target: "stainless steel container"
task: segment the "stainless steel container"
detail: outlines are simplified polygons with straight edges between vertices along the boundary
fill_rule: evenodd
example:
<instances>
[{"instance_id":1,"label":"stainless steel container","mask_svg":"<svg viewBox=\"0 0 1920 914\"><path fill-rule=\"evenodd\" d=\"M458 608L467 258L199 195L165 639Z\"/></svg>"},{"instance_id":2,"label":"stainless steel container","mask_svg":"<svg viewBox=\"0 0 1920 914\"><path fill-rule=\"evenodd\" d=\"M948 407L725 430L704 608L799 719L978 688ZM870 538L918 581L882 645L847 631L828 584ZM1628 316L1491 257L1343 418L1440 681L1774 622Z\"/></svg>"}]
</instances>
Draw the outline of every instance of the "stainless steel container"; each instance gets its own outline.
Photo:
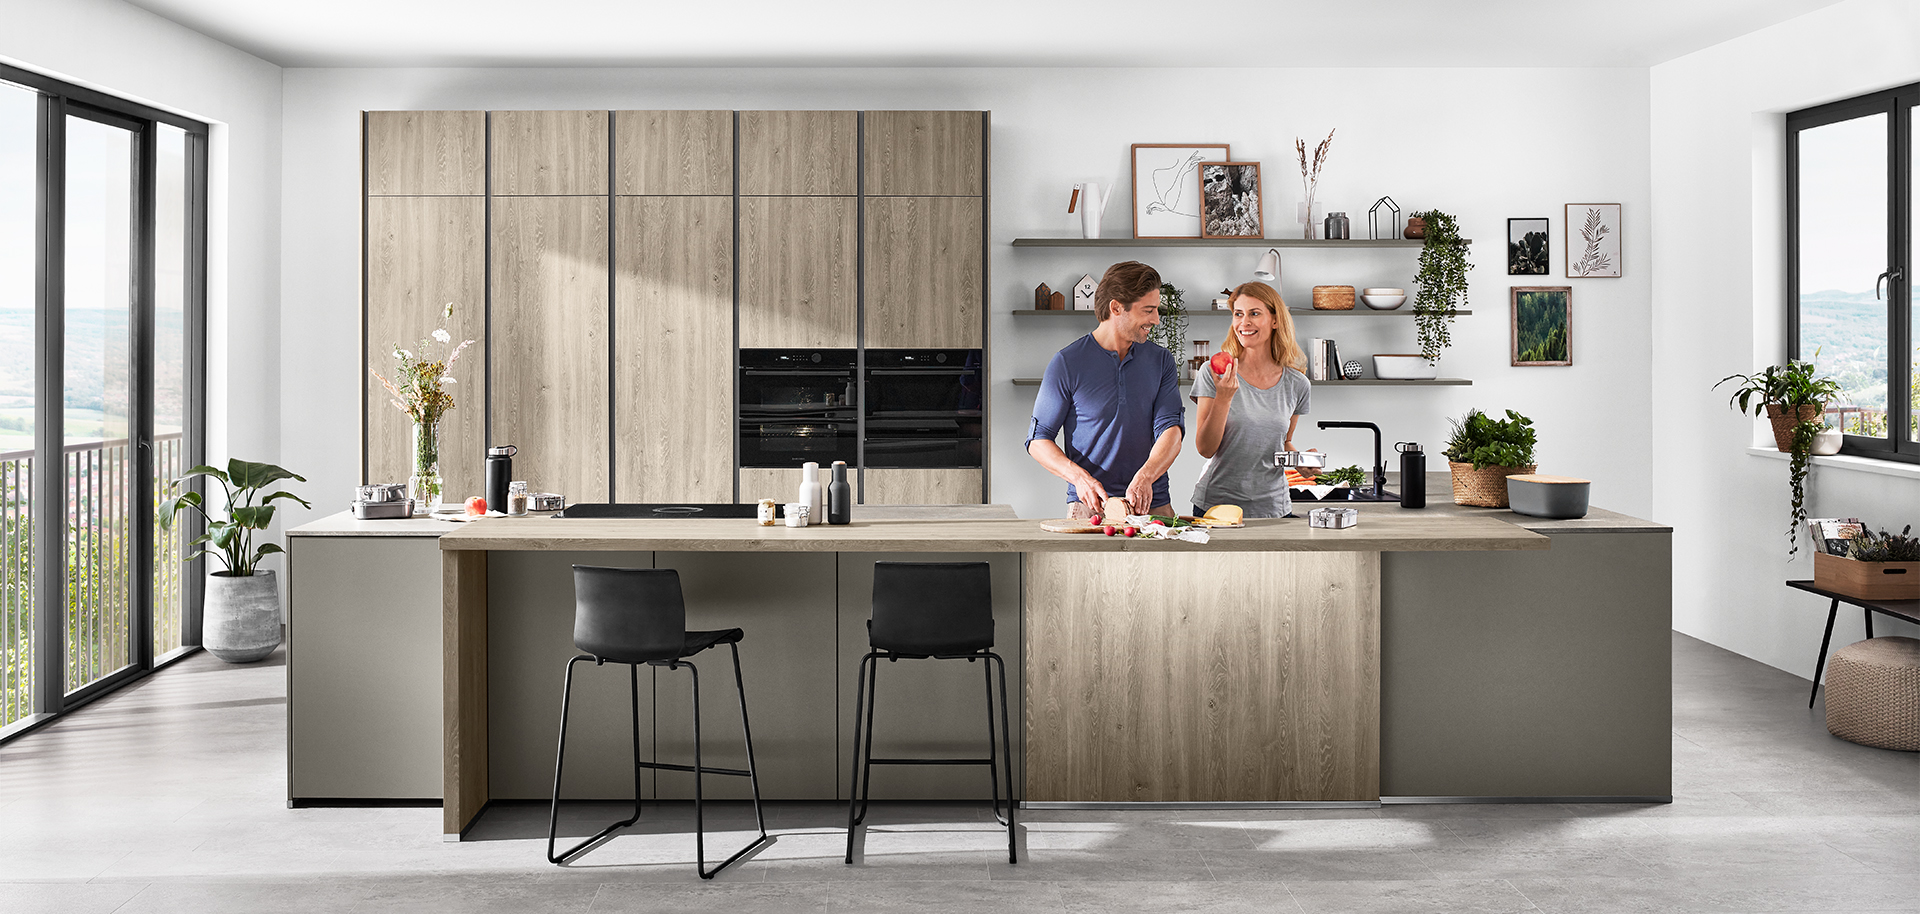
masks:
<instances>
[{"instance_id":1,"label":"stainless steel container","mask_svg":"<svg viewBox=\"0 0 1920 914\"><path fill-rule=\"evenodd\" d=\"M1323 507L1312 509L1309 513L1309 526L1315 528L1340 529L1357 526L1358 512L1355 508L1343 508Z\"/></svg>"},{"instance_id":2,"label":"stainless steel container","mask_svg":"<svg viewBox=\"0 0 1920 914\"><path fill-rule=\"evenodd\" d=\"M352 503L351 509L355 519L405 519L412 515L413 501L403 497L399 502L372 502L356 501Z\"/></svg>"},{"instance_id":3,"label":"stainless steel container","mask_svg":"<svg viewBox=\"0 0 1920 914\"><path fill-rule=\"evenodd\" d=\"M406 483L381 483L379 484L361 485L356 488L355 504L376 504L389 503L407 500Z\"/></svg>"},{"instance_id":4,"label":"stainless steel container","mask_svg":"<svg viewBox=\"0 0 1920 914\"><path fill-rule=\"evenodd\" d=\"M533 493L528 496L529 512L554 512L564 510L567 504L563 495L552 493Z\"/></svg>"},{"instance_id":5,"label":"stainless steel container","mask_svg":"<svg viewBox=\"0 0 1920 914\"><path fill-rule=\"evenodd\" d=\"M1326 466L1329 457L1327 453L1316 451L1275 451L1274 456L1274 465L1278 467L1300 467L1321 468Z\"/></svg>"}]
</instances>

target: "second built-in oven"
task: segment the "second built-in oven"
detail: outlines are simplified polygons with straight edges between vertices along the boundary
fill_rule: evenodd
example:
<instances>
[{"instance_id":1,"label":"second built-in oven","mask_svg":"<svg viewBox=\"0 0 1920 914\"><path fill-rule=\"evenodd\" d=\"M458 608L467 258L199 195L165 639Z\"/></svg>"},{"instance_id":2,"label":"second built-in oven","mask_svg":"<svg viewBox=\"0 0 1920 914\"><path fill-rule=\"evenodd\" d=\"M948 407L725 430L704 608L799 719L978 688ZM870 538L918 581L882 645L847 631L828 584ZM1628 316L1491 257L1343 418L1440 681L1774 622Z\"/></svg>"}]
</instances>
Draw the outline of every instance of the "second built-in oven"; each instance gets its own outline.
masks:
<instances>
[{"instance_id":1,"label":"second built-in oven","mask_svg":"<svg viewBox=\"0 0 1920 914\"><path fill-rule=\"evenodd\" d=\"M982 366L980 350L877 350L867 351L864 391L865 425L865 466L876 468L977 468L982 466Z\"/></svg>"},{"instance_id":2,"label":"second built-in oven","mask_svg":"<svg viewBox=\"0 0 1920 914\"><path fill-rule=\"evenodd\" d=\"M854 350L804 350L742 349L738 368L740 467L798 467L809 461L825 467L837 460L856 465L858 453L858 415L856 401L856 359Z\"/></svg>"}]
</instances>

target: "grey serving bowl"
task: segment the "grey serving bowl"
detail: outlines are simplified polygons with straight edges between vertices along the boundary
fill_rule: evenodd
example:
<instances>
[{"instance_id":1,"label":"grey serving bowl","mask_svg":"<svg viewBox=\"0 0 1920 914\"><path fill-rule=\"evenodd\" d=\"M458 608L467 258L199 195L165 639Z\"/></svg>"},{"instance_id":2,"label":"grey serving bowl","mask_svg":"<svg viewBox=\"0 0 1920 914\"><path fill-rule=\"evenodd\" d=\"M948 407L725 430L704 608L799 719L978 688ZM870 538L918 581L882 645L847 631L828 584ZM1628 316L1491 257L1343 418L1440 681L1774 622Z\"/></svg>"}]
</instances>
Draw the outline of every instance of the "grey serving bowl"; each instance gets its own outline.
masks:
<instances>
[{"instance_id":1,"label":"grey serving bowl","mask_svg":"<svg viewBox=\"0 0 1920 914\"><path fill-rule=\"evenodd\" d=\"M1583 517L1588 513L1590 481L1576 478L1538 474L1512 475L1506 478L1511 510L1515 513L1551 519L1571 519Z\"/></svg>"}]
</instances>

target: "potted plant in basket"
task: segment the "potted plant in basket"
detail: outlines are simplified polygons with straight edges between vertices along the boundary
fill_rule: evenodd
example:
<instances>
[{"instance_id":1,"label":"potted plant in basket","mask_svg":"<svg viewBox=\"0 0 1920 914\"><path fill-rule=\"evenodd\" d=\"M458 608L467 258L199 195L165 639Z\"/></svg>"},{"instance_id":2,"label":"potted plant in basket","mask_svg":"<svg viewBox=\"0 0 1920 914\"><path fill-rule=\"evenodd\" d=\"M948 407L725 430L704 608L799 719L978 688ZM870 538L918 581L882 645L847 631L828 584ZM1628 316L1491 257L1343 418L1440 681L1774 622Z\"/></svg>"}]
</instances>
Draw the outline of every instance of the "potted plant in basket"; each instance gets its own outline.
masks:
<instances>
[{"instance_id":1,"label":"potted plant in basket","mask_svg":"<svg viewBox=\"0 0 1920 914\"><path fill-rule=\"evenodd\" d=\"M188 557L208 555L221 559L227 570L208 573L204 604L202 645L215 656L230 663L253 662L267 657L281 641L281 616L275 572L257 568L263 557L285 551L271 541L254 546L255 532L267 529L276 511L273 501L292 500L309 509L312 505L288 491L275 491L259 497L263 489L288 478L305 483L305 478L275 465L231 459L225 471L206 465L193 467L171 485L176 490L193 477L208 477L221 482L227 507L221 519L208 512L200 492L183 491L160 504L158 516L163 528L170 528L178 512L189 507L200 512L206 520L206 531L188 545L212 544Z\"/></svg>"},{"instance_id":2,"label":"potted plant in basket","mask_svg":"<svg viewBox=\"0 0 1920 914\"><path fill-rule=\"evenodd\" d=\"M1536 434L1529 419L1512 410L1505 410L1505 420L1494 419L1477 409L1472 409L1463 417L1455 422L1443 454L1448 458L1456 504L1502 508L1509 507L1506 476L1533 474L1538 467L1534 462Z\"/></svg>"},{"instance_id":3,"label":"potted plant in basket","mask_svg":"<svg viewBox=\"0 0 1920 914\"><path fill-rule=\"evenodd\" d=\"M1866 599L1881 600L1920 599L1920 538L1911 537L1912 528L1909 524L1898 534L1863 530L1847 542L1846 556L1834 555L1815 549L1815 585L1826 589Z\"/></svg>"},{"instance_id":4,"label":"potted plant in basket","mask_svg":"<svg viewBox=\"0 0 1920 914\"><path fill-rule=\"evenodd\" d=\"M1418 340L1422 354L1429 363L1435 363L1450 343L1449 327L1455 311L1463 309L1468 305L1467 276L1473 265L1467 260L1467 245L1460 239L1458 226L1454 217L1436 209L1414 213L1409 221L1424 220L1424 244L1418 260L1418 271L1414 280L1418 288L1414 304Z\"/></svg>"},{"instance_id":5,"label":"potted plant in basket","mask_svg":"<svg viewBox=\"0 0 1920 914\"><path fill-rule=\"evenodd\" d=\"M1798 530L1805 521L1805 483L1815 442L1823 427L1821 420L1827 402L1840 394L1840 387L1833 379L1817 376L1812 361L1791 360L1784 365L1769 366L1751 375L1735 374L1722 379L1715 387L1737 380L1741 382L1732 392L1728 404L1743 413L1767 417L1772 427L1777 448L1790 454L1791 507L1788 532L1790 543L1789 558L1798 553Z\"/></svg>"}]
</instances>

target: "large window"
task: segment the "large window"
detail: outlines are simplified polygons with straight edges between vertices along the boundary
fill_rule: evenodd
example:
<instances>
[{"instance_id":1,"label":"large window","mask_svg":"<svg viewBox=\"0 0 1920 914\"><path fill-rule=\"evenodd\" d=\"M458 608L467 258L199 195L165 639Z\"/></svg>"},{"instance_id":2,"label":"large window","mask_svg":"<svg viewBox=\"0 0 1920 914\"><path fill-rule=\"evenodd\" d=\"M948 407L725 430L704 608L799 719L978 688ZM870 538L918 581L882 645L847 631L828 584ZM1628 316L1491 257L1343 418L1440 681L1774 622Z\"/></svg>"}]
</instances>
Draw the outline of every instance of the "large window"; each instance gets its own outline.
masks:
<instances>
[{"instance_id":1,"label":"large window","mask_svg":"<svg viewBox=\"0 0 1920 914\"><path fill-rule=\"evenodd\" d=\"M198 640L198 563L185 560L191 529L160 529L154 511L172 479L199 460L204 312L205 125L0 65L0 681L0 738L19 734L193 649Z\"/></svg>"},{"instance_id":2,"label":"large window","mask_svg":"<svg viewBox=\"0 0 1920 914\"><path fill-rule=\"evenodd\" d=\"M1827 405L1827 421L1848 433L1843 453L1920 463L1920 358L1916 358L1912 271L1915 258L1912 214L1914 106L1920 105L1920 84L1791 113L1788 117L1789 357L1809 360L1841 386L1842 396Z\"/></svg>"}]
</instances>

